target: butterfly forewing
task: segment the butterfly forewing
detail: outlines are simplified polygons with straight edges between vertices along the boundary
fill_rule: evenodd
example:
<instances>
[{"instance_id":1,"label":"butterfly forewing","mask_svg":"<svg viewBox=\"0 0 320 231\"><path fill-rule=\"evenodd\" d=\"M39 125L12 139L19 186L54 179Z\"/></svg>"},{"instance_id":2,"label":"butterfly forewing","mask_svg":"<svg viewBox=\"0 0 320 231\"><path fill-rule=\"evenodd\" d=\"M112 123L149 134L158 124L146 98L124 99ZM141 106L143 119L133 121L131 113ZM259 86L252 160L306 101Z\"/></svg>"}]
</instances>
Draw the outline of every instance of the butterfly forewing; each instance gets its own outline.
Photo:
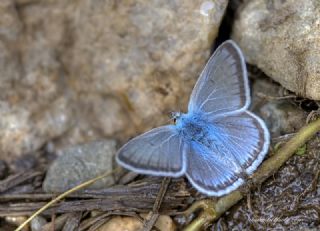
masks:
<instances>
[{"instance_id":1,"label":"butterfly forewing","mask_svg":"<svg viewBox=\"0 0 320 231\"><path fill-rule=\"evenodd\" d=\"M189 113L201 111L210 115L214 115L228 113L234 113L235 111L248 109L247 108L250 104L249 89L246 68L244 59L239 48L234 42L229 40L225 42L220 46L219 46L209 60L201 74L192 92L188 108Z\"/></svg>"},{"instance_id":2,"label":"butterfly forewing","mask_svg":"<svg viewBox=\"0 0 320 231\"><path fill-rule=\"evenodd\" d=\"M183 153L184 149L184 144L180 136L173 125L169 125L153 129L152 130L137 137L131 140L120 149L117 154L117 159L118 163L131 170L139 173L163 176L180 176L184 174L185 168L184 157Z\"/></svg>"}]
</instances>

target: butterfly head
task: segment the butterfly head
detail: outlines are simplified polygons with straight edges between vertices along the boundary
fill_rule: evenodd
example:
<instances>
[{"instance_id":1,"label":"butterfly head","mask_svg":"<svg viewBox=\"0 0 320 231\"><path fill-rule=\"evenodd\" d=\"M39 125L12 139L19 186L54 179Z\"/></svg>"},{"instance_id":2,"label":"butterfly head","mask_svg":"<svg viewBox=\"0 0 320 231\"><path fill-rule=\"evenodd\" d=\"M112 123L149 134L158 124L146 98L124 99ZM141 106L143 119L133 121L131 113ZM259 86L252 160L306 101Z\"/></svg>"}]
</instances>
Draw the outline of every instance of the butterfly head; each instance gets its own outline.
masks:
<instances>
[{"instance_id":1,"label":"butterfly head","mask_svg":"<svg viewBox=\"0 0 320 231\"><path fill-rule=\"evenodd\" d=\"M181 117L182 113L180 112L171 112L170 115L171 118L176 125L177 120Z\"/></svg>"}]
</instances>

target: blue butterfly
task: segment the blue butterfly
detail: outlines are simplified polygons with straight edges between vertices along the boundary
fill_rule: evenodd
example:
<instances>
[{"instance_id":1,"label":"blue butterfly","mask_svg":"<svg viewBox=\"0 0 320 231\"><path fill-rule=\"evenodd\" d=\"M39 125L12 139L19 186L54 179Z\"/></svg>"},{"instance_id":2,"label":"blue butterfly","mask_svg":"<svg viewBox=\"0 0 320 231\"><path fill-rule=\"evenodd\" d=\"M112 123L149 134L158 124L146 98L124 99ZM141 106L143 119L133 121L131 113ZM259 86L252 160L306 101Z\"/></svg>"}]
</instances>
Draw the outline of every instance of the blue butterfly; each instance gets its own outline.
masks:
<instances>
[{"instance_id":1,"label":"blue butterfly","mask_svg":"<svg viewBox=\"0 0 320 231\"><path fill-rule=\"evenodd\" d=\"M244 183L244 176L252 173L260 165L268 150L270 137L267 127L261 119L247 110L250 103L250 97L247 72L244 58L240 49L233 41L229 40L218 47L207 63L198 80L192 92L188 108L188 113L174 113L175 124L158 127L132 139L119 150L116 156L117 162L122 166L137 173L161 176L179 177L185 175L194 187L199 191L210 196L221 196L234 190Z\"/></svg>"}]
</instances>

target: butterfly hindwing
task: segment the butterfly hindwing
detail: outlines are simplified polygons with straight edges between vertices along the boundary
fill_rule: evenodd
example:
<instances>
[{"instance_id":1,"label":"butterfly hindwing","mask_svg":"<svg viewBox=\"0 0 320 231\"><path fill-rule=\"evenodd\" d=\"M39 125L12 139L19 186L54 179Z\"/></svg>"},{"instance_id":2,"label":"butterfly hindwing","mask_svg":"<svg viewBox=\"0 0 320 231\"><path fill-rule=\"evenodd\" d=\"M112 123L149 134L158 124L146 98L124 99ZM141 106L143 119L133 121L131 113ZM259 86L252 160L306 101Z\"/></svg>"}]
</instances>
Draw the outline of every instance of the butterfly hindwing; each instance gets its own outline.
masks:
<instances>
[{"instance_id":1,"label":"butterfly hindwing","mask_svg":"<svg viewBox=\"0 0 320 231\"><path fill-rule=\"evenodd\" d=\"M270 136L267 128L263 121L252 113L248 111L236 113L235 114L226 116L219 116L215 117L210 121L219 131L219 139L224 145L228 150L227 155L232 155L241 167L247 174L251 174L257 167L261 163L267 152L269 146L270 140Z\"/></svg>"},{"instance_id":2,"label":"butterfly hindwing","mask_svg":"<svg viewBox=\"0 0 320 231\"><path fill-rule=\"evenodd\" d=\"M233 115L215 117L215 121L207 121L212 125L211 134L207 133L213 143L210 148L198 142L191 142L189 148L186 153L187 163L186 175L195 188L208 195L215 196L220 196L230 192L238 187L244 182L243 177L247 174L251 174L262 161L266 154L269 144L269 134L263 122L256 116L248 111L244 111Z\"/></svg>"},{"instance_id":3,"label":"butterfly hindwing","mask_svg":"<svg viewBox=\"0 0 320 231\"><path fill-rule=\"evenodd\" d=\"M250 101L248 81L245 61L241 52L237 45L233 41L229 40L218 47L207 63L198 80L192 92L188 108L189 113L201 111L210 115L223 114L240 110L244 110L248 108Z\"/></svg>"},{"instance_id":4,"label":"butterfly hindwing","mask_svg":"<svg viewBox=\"0 0 320 231\"><path fill-rule=\"evenodd\" d=\"M160 176L173 176L175 177L180 176L185 173L184 149L184 144L180 136L173 125L169 125L153 129L131 140L119 150L116 157L118 162L123 166L133 171L144 174L148 174Z\"/></svg>"},{"instance_id":5,"label":"butterfly hindwing","mask_svg":"<svg viewBox=\"0 0 320 231\"><path fill-rule=\"evenodd\" d=\"M218 149L209 149L196 143L192 143L187 150L186 154L187 158L187 164L186 175L189 180L194 187L199 191L207 195L214 196L220 196L230 192L240 186L243 182L239 170L238 173L233 163L223 157L223 153Z\"/></svg>"}]
</instances>

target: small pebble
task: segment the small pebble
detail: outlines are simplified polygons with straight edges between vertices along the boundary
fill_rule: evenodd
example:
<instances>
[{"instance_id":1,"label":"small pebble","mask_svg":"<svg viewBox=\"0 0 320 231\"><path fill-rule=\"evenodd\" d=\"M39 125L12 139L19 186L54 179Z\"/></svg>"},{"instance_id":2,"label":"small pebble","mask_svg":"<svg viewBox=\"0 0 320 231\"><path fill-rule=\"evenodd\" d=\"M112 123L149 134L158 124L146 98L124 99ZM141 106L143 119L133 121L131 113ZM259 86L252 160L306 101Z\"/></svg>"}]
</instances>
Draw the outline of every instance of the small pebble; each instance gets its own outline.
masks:
<instances>
[{"instance_id":1,"label":"small pebble","mask_svg":"<svg viewBox=\"0 0 320 231\"><path fill-rule=\"evenodd\" d=\"M98 229L96 230L101 231L110 231L108 230L117 231L121 231L125 230L128 231L132 231L141 230L143 226L142 222L141 222L137 219L133 217L122 217L118 216L113 218ZM175 231L176 227L173 221L170 217L171 216L164 215L160 215L157 220L156 224L155 225L159 230L164 231ZM142 217L146 217L146 215L142 213Z\"/></svg>"},{"instance_id":2,"label":"small pebble","mask_svg":"<svg viewBox=\"0 0 320 231\"><path fill-rule=\"evenodd\" d=\"M116 142L113 140L102 140L74 146L63 150L61 150L61 154L52 164L47 172L43 185L43 190L46 192L63 192L84 182L95 177L112 170L113 157L116 151ZM103 188L113 183L113 179L110 177L105 177L104 179L100 180L87 188L96 189Z\"/></svg>"},{"instance_id":3,"label":"small pebble","mask_svg":"<svg viewBox=\"0 0 320 231\"><path fill-rule=\"evenodd\" d=\"M47 224L47 223L46 219L40 216L36 216L31 222L31 230L34 231L42 231L42 227L46 224Z\"/></svg>"}]
</instances>

